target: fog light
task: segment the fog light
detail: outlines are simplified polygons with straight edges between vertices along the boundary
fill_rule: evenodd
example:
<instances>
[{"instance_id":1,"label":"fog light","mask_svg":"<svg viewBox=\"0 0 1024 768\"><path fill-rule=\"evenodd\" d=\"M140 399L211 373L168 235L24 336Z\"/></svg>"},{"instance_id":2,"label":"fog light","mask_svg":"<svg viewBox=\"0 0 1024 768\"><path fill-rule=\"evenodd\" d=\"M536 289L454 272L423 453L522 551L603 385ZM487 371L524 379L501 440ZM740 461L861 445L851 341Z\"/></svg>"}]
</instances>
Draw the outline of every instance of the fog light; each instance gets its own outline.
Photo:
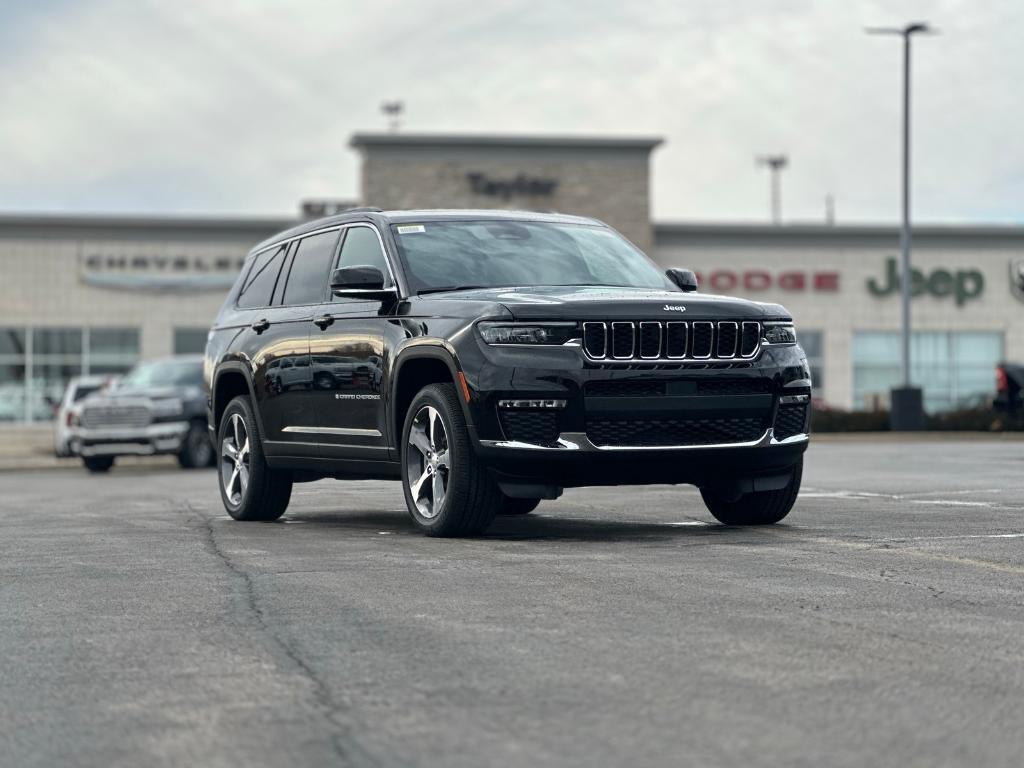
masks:
<instances>
[{"instance_id":1,"label":"fog light","mask_svg":"<svg viewBox=\"0 0 1024 768\"><path fill-rule=\"evenodd\" d=\"M807 403L810 399L809 395L803 394L805 395L789 395L780 397L780 404L796 404Z\"/></svg>"},{"instance_id":2,"label":"fog light","mask_svg":"<svg viewBox=\"0 0 1024 768\"><path fill-rule=\"evenodd\" d=\"M556 409L565 408L567 400L551 399L515 399L513 400L499 400L498 405L499 408L515 409L529 409L531 408Z\"/></svg>"}]
</instances>

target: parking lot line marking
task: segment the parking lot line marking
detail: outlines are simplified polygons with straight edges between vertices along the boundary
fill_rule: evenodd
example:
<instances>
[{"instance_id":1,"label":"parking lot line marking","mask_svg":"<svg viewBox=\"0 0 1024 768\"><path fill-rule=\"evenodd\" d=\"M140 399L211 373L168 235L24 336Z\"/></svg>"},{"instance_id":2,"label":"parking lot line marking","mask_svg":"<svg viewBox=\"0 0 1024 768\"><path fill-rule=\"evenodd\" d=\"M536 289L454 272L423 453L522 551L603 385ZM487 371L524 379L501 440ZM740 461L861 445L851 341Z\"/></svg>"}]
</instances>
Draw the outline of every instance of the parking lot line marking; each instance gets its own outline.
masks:
<instances>
[{"instance_id":1,"label":"parking lot line marking","mask_svg":"<svg viewBox=\"0 0 1024 768\"><path fill-rule=\"evenodd\" d=\"M970 566L998 572L1024 576L1024 566L1018 566L1006 563L1001 563L973 558L941 554L907 547L903 548L889 547L882 549L877 545L896 543L896 540L849 541L827 537L802 538L790 531L766 529L759 529L759 533L775 537L820 543L835 547L889 555L902 555L927 560L952 564Z\"/></svg>"},{"instance_id":2,"label":"parking lot line marking","mask_svg":"<svg viewBox=\"0 0 1024 768\"><path fill-rule=\"evenodd\" d=\"M991 489L972 491L949 491L925 493L891 494L872 492L840 490L834 491L804 491L800 493L799 499L837 499L861 501L871 501L879 499L889 501L903 501L915 504L943 506L956 506L998 509L1016 509L1017 507L1000 503L995 501L967 501L947 498L929 499L915 498L915 496L942 493L946 495L961 493L997 493L1001 491Z\"/></svg>"},{"instance_id":3,"label":"parking lot line marking","mask_svg":"<svg viewBox=\"0 0 1024 768\"><path fill-rule=\"evenodd\" d=\"M1024 533L1006 533L1004 534L978 534L972 535L968 534L941 536L925 536L913 537L903 540L944 540L973 539L1006 538L1010 539L1017 538L1024 538ZM895 539L892 541L899 541L899 539Z\"/></svg>"}]
</instances>

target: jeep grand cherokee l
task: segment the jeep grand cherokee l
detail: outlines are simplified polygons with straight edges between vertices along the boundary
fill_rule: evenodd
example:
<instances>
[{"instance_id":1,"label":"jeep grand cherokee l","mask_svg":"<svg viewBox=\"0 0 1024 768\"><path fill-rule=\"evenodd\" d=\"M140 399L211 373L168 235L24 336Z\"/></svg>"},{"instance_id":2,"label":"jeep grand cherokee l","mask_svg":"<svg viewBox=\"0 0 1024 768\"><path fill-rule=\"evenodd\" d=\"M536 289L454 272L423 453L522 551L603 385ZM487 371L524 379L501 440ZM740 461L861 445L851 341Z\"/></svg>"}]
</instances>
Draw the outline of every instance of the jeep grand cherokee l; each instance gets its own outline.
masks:
<instances>
[{"instance_id":1,"label":"jeep grand cherokee l","mask_svg":"<svg viewBox=\"0 0 1024 768\"><path fill-rule=\"evenodd\" d=\"M274 520L286 511L293 483L326 478L400 478L409 512L418 529L433 536L479 534L499 514L524 514L572 486L665 483L695 484L712 515L727 525L768 524L782 520L797 498L808 435L811 378L789 314L782 306L696 293L694 273L678 268L664 273L633 245L602 223L589 218L499 211L399 211L359 209L284 231L252 250L211 331L205 362L209 426L219 457L220 493L228 513L238 520Z\"/></svg>"}]
</instances>

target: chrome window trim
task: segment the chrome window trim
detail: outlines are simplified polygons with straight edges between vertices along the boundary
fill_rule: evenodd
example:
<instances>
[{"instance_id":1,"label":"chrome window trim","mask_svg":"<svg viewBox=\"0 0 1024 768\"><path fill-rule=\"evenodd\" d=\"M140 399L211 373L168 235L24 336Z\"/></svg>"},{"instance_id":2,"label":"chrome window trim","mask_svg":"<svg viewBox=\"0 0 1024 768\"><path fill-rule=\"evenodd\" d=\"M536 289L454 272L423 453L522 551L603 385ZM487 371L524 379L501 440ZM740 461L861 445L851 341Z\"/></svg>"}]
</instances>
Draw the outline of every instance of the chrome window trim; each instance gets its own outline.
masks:
<instances>
[{"instance_id":1,"label":"chrome window trim","mask_svg":"<svg viewBox=\"0 0 1024 768\"><path fill-rule=\"evenodd\" d=\"M246 262L271 249L289 245L293 242L316 235L334 231L339 231L358 226L368 227L375 232L388 268L389 275L400 297L407 294L397 277L391 255L386 247L380 231L374 223L363 221L347 222L333 224L276 241L257 250L250 251L246 258ZM341 251L340 246L331 263L337 265ZM275 305L267 305L263 307L255 307L250 309L264 308ZM343 245L343 239L339 241Z\"/></svg>"}]
</instances>

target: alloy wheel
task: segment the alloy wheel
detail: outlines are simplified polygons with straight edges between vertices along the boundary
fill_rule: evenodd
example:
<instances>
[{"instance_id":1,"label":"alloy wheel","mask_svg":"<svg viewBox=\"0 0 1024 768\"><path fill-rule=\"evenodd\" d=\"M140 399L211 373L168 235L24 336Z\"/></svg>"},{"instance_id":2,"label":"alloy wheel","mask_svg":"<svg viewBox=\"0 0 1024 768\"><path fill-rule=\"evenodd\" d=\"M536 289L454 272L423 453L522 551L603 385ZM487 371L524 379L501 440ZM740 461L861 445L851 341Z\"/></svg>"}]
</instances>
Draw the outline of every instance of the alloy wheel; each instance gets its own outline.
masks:
<instances>
[{"instance_id":1,"label":"alloy wheel","mask_svg":"<svg viewBox=\"0 0 1024 768\"><path fill-rule=\"evenodd\" d=\"M410 428L407 455L407 473L409 490L419 513L423 518L432 519L439 514L446 496L451 468L448 436L442 419L437 409L428 405L423 407L416 413Z\"/></svg>"},{"instance_id":2,"label":"alloy wheel","mask_svg":"<svg viewBox=\"0 0 1024 768\"><path fill-rule=\"evenodd\" d=\"M233 506L241 504L249 481L250 465L250 448L249 437L244 420L240 414L236 413L230 416L229 424L222 441L221 454L221 476L226 497Z\"/></svg>"}]
</instances>

